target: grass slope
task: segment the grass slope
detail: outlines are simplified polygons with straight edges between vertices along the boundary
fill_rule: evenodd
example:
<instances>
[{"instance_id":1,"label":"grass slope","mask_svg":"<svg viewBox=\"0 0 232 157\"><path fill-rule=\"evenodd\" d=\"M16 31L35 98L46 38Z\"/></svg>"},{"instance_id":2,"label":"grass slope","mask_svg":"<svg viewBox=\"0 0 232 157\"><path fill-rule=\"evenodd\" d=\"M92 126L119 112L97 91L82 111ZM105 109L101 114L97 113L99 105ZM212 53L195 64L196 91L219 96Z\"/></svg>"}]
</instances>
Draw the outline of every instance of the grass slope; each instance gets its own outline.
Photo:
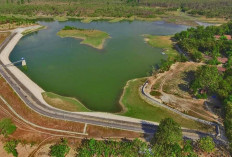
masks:
<instances>
[{"instance_id":1,"label":"grass slope","mask_svg":"<svg viewBox=\"0 0 232 157\"><path fill-rule=\"evenodd\" d=\"M49 92L46 92L42 93L44 100L50 105L56 108L57 108L68 111L79 112L77 111L81 112L85 112L90 111L90 110L86 108L83 104L76 99L62 96Z\"/></svg>"},{"instance_id":2,"label":"grass slope","mask_svg":"<svg viewBox=\"0 0 232 157\"><path fill-rule=\"evenodd\" d=\"M158 106L152 105L147 102L141 97L139 89L142 85L144 83L145 79L133 79L135 80L130 80L124 90L124 93L121 99L121 103L125 106L126 110L124 113L119 113L122 115L130 117L142 119L152 121L159 122L163 119L168 117L172 118L177 122L183 127L205 131L209 131L210 128L200 123L195 122L195 121L184 118L183 117L164 108Z\"/></svg>"},{"instance_id":3,"label":"grass slope","mask_svg":"<svg viewBox=\"0 0 232 157\"><path fill-rule=\"evenodd\" d=\"M148 35L144 35L145 39L146 42L153 47L162 48L166 54L170 57L173 57L178 55L178 54L177 50L173 47L174 45L173 46L172 36L164 36Z\"/></svg>"},{"instance_id":4,"label":"grass slope","mask_svg":"<svg viewBox=\"0 0 232 157\"><path fill-rule=\"evenodd\" d=\"M72 37L80 39L84 39L83 40L81 43L81 44L85 44L93 47L99 49L103 49L104 41L108 38L110 38L110 36L105 32L97 30L80 29L64 30L65 29L58 31L57 35L61 37Z\"/></svg>"}]
</instances>

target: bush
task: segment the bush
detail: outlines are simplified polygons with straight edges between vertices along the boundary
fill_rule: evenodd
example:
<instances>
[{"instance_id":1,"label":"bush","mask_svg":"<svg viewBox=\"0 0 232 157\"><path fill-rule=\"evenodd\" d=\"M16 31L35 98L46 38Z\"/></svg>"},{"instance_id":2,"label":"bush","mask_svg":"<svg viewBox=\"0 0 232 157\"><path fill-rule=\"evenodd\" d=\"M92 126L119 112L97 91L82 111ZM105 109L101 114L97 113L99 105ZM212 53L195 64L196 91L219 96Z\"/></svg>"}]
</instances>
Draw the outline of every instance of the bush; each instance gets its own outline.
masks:
<instances>
[{"instance_id":1,"label":"bush","mask_svg":"<svg viewBox=\"0 0 232 157\"><path fill-rule=\"evenodd\" d=\"M1 134L4 134L2 135L7 136L14 133L17 127L12 123L11 119L5 118L3 118L0 122L0 128Z\"/></svg>"},{"instance_id":2,"label":"bush","mask_svg":"<svg viewBox=\"0 0 232 157\"><path fill-rule=\"evenodd\" d=\"M214 150L215 146L215 144L212 138L208 136L206 137L204 137L199 140L198 145L199 143L199 148L203 151L208 152L212 152Z\"/></svg>"},{"instance_id":3,"label":"bush","mask_svg":"<svg viewBox=\"0 0 232 157\"><path fill-rule=\"evenodd\" d=\"M70 26L66 26L62 29L65 30L76 30L78 28Z\"/></svg>"},{"instance_id":4,"label":"bush","mask_svg":"<svg viewBox=\"0 0 232 157\"><path fill-rule=\"evenodd\" d=\"M65 155L69 152L70 148L67 144L67 140L63 139L61 139L61 142L57 144L51 146L50 149L51 149L50 151L50 155L53 157L65 157Z\"/></svg>"},{"instance_id":5,"label":"bush","mask_svg":"<svg viewBox=\"0 0 232 157\"><path fill-rule=\"evenodd\" d=\"M161 96L161 93L158 91L152 91L149 93L153 96Z\"/></svg>"},{"instance_id":6,"label":"bush","mask_svg":"<svg viewBox=\"0 0 232 157\"><path fill-rule=\"evenodd\" d=\"M197 94L196 97L198 99L206 99L207 98L207 94L205 93L201 94Z\"/></svg>"},{"instance_id":7,"label":"bush","mask_svg":"<svg viewBox=\"0 0 232 157\"><path fill-rule=\"evenodd\" d=\"M10 153L15 157L19 156L18 155L18 153L16 149L18 142L19 141L13 140L9 141L4 144L4 149L9 155Z\"/></svg>"}]
</instances>

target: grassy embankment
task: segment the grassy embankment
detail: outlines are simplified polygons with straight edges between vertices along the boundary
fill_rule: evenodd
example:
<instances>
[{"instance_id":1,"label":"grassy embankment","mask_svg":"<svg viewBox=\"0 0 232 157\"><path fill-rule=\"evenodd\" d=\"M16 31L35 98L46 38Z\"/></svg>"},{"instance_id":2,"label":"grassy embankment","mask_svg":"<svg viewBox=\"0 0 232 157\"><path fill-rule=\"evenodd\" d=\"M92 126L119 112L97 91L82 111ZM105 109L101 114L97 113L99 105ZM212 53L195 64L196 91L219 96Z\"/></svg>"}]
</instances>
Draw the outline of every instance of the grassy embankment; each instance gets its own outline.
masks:
<instances>
[{"instance_id":1,"label":"grassy embankment","mask_svg":"<svg viewBox=\"0 0 232 157\"><path fill-rule=\"evenodd\" d=\"M76 99L75 98L71 98L62 96L49 92L46 92L42 93L42 95L45 101L50 105L56 108L57 108L68 111L77 112L79 111L84 112L90 111L90 110L86 108L83 104Z\"/></svg>"},{"instance_id":2,"label":"grassy embankment","mask_svg":"<svg viewBox=\"0 0 232 157\"><path fill-rule=\"evenodd\" d=\"M121 115L131 117L147 120L151 121L160 122L160 120L164 119L164 118L168 117L172 118L177 122L183 127L184 127L192 129L196 129L206 131L208 131L212 128L210 127L202 124L185 118L179 115L164 108L155 105L148 102L143 99L141 94L139 90L145 81L144 77L139 79L136 79L128 81L127 85L124 90L124 93L121 99L121 103L125 106L126 110L125 113L120 113Z\"/></svg>"},{"instance_id":3,"label":"grassy embankment","mask_svg":"<svg viewBox=\"0 0 232 157\"><path fill-rule=\"evenodd\" d=\"M36 32L43 29L46 29L46 26L40 26L39 28L35 29L29 29L22 32L23 35L26 35L31 33Z\"/></svg>"},{"instance_id":4,"label":"grassy embankment","mask_svg":"<svg viewBox=\"0 0 232 157\"><path fill-rule=\"evenodd\" d=\"M174 47L174 42L172 40L172 36L164 36L148 35L144 35L145 39L144 39L147 43L153 47L162 48L164 53L170 57L174 57L178 55L179 54L175 48Z\"/></svg>"},{"instance_id":5,"label":"grassy embankment","mask_svg":"<svg viewBox=\"0 0 232 157\"><path fill-rule=\"evenodd\" d=\"M84 40L80 43L83 44L85 44L93 47L97 49L103 49L103 47L104 43L107 38L110 38L109 34L108 34L105 32L97 30L79 29L78 28L66 26L66 27L58 32L57 35L61 37L71 37L80 39Z\"/></svg>"}]
</instances>

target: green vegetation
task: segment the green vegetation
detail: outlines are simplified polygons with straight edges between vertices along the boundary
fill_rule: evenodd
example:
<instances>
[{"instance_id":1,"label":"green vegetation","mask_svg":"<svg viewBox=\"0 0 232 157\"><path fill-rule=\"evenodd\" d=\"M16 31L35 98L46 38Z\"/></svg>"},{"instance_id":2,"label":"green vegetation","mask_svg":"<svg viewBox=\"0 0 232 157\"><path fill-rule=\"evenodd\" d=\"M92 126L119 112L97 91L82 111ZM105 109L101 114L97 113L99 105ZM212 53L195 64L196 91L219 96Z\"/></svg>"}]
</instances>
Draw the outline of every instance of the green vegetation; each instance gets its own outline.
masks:
<instances>
[{"instance_id":1,"label":"green vegetation","mask_svg":"<svg viewBox=\"0 0 232 157\"><path fill-rule=\"evenodd\" d=\"M12 16L4 16L0 15L0 30L4 30L13 29L20 26L26 26L30 25L35 24L35 19L31 19L18 17Z\"/></svg>"},{"instance_id":2,"label":"green vegetation","mask_svg":"<svg viewBox=\"0 0 232 157\"><path fill-rule=\"evenodd\" d=\"M107 156L134 157L168 157L173 156L184 157L188 156L189 157L197 157L194 151L193 142L189 140L183 142L182 135L180 125L176 123L173 119L167 118L162 120L158 128L158 131L154 134L154 138L152 143L147 143L142 141L138 139L130 140L124 139L120 141L106 140L102 141L98 141L94 139L87 140L83 140L78 150L78 157L92 157L96 156L103 157Z\"/></svg>"},{"instance_id":3,"label":"green vegetation","mask_svg":"<svg viewBox=\"0 0 232 157\"><path fill-rule=\"evenodd\" d=\"M195 78L191 85L192 90L193 88L194 93L198 93L198 92L200 89L209 92L207 93L212 93L216 92L219 87L219 83L222 79L221 75L219 73L217 68L213 66L203 65L205 66L201 66L196 70L195 74Z\"/></svg>"},{"instance_id":4,"label":"green vegetation","mask_svg":"<svg viewBox=\"0 0 232 157\"><path fill-rule=\"evenodd\" d=\"M49 92L46 92L42 93L42 95L45 101L50 105L57 108L68 111L79 112L85 112L90 111L90 110L86 108L83 104L76 99L62 96Z\"/></svg>"},{"instance_id":5,"label":"green vegetation","mask_svg":"<svg viewBox=\"0 0 232 157\"><path fill-rule=\"evenodd\" d=\"M50 151L50 155L53 157L65 157L68 153L70 149L70 148L67 143L67 140L65 139L61 139L61 140L60 142L56 144L51 146L50 149L51 149Z\"/></svg>"},{"instance_id":6,"label":"green vegetation","mask_svg":"<svg viewBox=\"0 0 232 157\"><path fill-rule=\"evenodd\" d=\"M46 28L45 26L40 26L39 28L35 29L29 29L22 32L23 35L26 35L31 33L36 32L43 29L47 29Z\"/></svg>"},{"instance_id":7,"label":"green vegetation","mask_svg":"<svg viewBox=\"0 0 232 157\"><path fill-rule=\"evenodd\" d=\"M190 28L186 30L188 31L183 31L179 33L175 34L174 38L177 40L177 44L181 47L181 49L188 53L195 61L200 61L203 59L203 55L208 55L212 57L214 59L220 55L224 56L231 57L232 53L232 40L227 40L227 38L223 35L232 35L232 22L227 23L220 26L209 26L207 27L199 26L196 28ZM215 36L219 36L218 40Z\"/></svg>"},{"instance_id":8,"label":"green vegetation","mask_svg":"<svg viewBox=\"0 0 232 157\"><path fill-rule=\"evenodd\" d=\"M7 142L4 144L4 150L9 154L11 154L15 157L19 156L18 155L18 153L16 149L16 148L18 144L18 141L14 140L11 140Z\"/></svg>"},{"instance_id":9,"label":"green vegetation","mask_svg":"<svg viewBox=\"0 0 232 157\"><path fill-rule=\"evenodd\" d=\"M164 53L168 55L168 56L172 58L178 56L179 54L175 48L174 47L174 43L172 37L173 36L164 36L148 35L144 35L145 39L146 42L147 40L147 43L154 47L161 48L162 48Z\"/></svg>"},{"instance_id":10,"label":"green vegetation","mask_svg":"<svg viewBox=\"0 0 232 157\"><path fill-rule=\"evenodd\" d=\"M186 62L188 59L182 54L180 55L175 56L177 57L169 57L165 60L166 59L161 59L161 62L158 67L159 67L159 72L169 71L168 70L170 69L171 65L177 62Z\"/></svg>"},{"instance_id":11,"label":"green vegetation","mask_svg":"<svg viewBox=\"0 0 232 157\"><path fill-rule=\"evenodd\" d=\"M92 139L88 140L84 140L78 150L78 157L92 157L97 156L101 157L105 156L107 157L112 156L131 157L137 157L139 156L139 152L144 153L144 156L151 156L149 151L149 147L146 143L141 141L138 139L133 140L133 141L128 140L116 141L110 140L100 141L96 141L95 139Z\"/></svg>"},{"instance_id":12,"label":"green vegetation","mask_svg":"<svg viewBox=\"0 0 232 157\"><path fill-rule=\"evenodd\" d=\"M120 113L120 114L125 116L137 118L147 120L158 122L159 122L163 119L168 117L172 118L177 122L183 127L194 129L209 131L209 126L206 126L200 123L187 119L183 118L183 117L168 110L164 108L153 105L144 100L140 94L139 88L144 84L145 79L136 79L128 82L127 86L124 90L124 94L121 99L121 102L125 107L126 108L124 113Z\"/></svg>"},{"instance_id":13,"label":"green vegetation","mask_svg":"<svg viewBox=\"0 0 232 157\"><path fill-rule=\"evenodd\" d=\"M195 80L191 83L191 88L194 92L195 95L199 98L204 98L208 95L218 95L224 105L225 113L225 117L224 122L227 136L231 144L232 142L232 64L231 60L232 54L232 41L230 38L232 34L232 21L217 27L215 26L204 27L190 28L186 31L183 31L175 35L175 38L182 49L190 54L195 61L201 61L206 55L213 58L205 63L212 65L207 65L199 67L195 73ZM219 56L221 56L228 59L228 61L224 61L227 63L222 63L226 71L224 72L222 71L219 73L216 65L219 64L218 59ZM231 151L232 149L232 143L231 145Z\"/></svg>"},{"instance_id":14,"label":"green vegetation","mask_svg":"<svg viewBox=\"0 0 232 157\"><path fill-rule=\"evenodd\" d=\"M172 156L176 156L180 157L185 156L198 156L194 153L192 145L190 141L186 141L186 144L185 142L183 148L181 144L183 142L182 135L182 133L180 125L170 118L166 118L162 120L161 119L157 132L155 133L152 141L153 145L153 149L155 153L156 156L168 157Z\"/></svg>"},{"instance_id":15,"label":"green vegetation","mask_svg":"<svg viewBox=\"0 0 232 157\"><path fill-rule=\"evenodd\" d=\"M97 30L91 30L75 28L75 27L66 26L56 34L60 36L61 37L72 37L82 39L84 40L80 43L83 44L85 44L93 47L99 49L103 49L104 42L107 38L111 37L105 32L104 32Z\"/></svg>"},{"instance_id":16,"label":"green vegetation","mask_svg":"<svg viewBox=\"0 0 232 157\"><path fill-rule=\"evenodd\" d=\"M162 119L159 125L158 129L154 137L153 142L154 140L156 144L174 144L180 142L182 139L182 133L180 125L173 120L174 119L168 118Z\"/></svg>"},{"instance_id":17,"label":"green vegetation","mask_svg":"<svg viewBox=\"0 0 232 157\"><path fill-rule=\"evenodd\" d=\"M206 137L204 137L200 139L198 143L200 148L203 150L201 151L208 152L212 152L214 150L215 146L215 144L212 138L208 136Z\"/></svg>"},{"instance_id":18,"label":"green vegetation","mask_svg":"<svg viewBox=\"0 0 232 157\"><path fill-rule=\"evenodd\" d=\"M53 18L55 19L53 20L56 20L62 22L67 21L69 19L67 17L61 16L57 16Z\"/></svg>"},{"instance_id":19,"label":"green vegetation","mask_svg":"<svg viewBox=\"0 0 232 157\"><path fill-rule=\"evenodd\" d=\"M232 11L231 0L194 0L190 1L182 0L177 0L173 1L167 0L110 0L106 1L98 0L89 0L85 1L81 0L71 0L67 1L61 0L50 0L46 1L42 0L30 0L26 1L22 0L0 0L0 6L1 14L21 14L30 16L39 15L44 15L42 16L51 15L57 16L90 17L127 17L135 16L145 18L150 18L162 15L168 12L178 11L189 14L194 15L203 15L209 17L216 17L231 18Z\"/></svg>"},{"instance_id":20,"label":"green vegetation","mask_svg":"<svg viewBox=\"0 0 232 157\"><path fill-rule=\"evenodd\" d=\"M153 96L161 96L162 94L158 91L152 91L149 93Z\"/></svg>"},{"instance_id":21,"label":"green vegetation","mask_svg":"<svg viewBox=\"0 0 232 157\"><path fill-rule=\"evenodd\" d=\"M14 133L17 127L12 123L11 119L6 118L2 118L4 119L1 119L0 123L0 127L1 135L2 133L5 137Z\"/></svg>"}]
</instances>

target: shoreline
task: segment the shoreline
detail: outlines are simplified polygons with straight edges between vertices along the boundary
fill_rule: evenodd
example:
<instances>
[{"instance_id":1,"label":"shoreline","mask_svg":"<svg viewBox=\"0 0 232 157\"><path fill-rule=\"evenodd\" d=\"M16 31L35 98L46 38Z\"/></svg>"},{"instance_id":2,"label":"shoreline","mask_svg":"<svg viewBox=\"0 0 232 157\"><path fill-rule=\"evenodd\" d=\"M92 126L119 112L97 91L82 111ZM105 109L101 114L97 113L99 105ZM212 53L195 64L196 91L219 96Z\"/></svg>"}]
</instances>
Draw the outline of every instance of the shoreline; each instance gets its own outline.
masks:
<instances>
[{"instance_id":1,"label":"shoreline","mask_svg":"<svg viewBox=\"0 0 232 157\"><path fill-rule=\"evenodd\" d=\"M15 66L11 66L7 68L9 69L9 71L13 73L15 77L19 79L22 84L30 90L35 97L43 103L47 105L47 104L43 98L42 97L41 93L45 92L44 90L29 78L22 72L16 67ZM4 65L13 63L9 60L9 58L10 54L19 41L23 36L22 32L29 29L37 29L41 27L40 25L37 25L33 26L21 28L18 28L10 32L17 34L10 40L10 41L2 51L0 55L0 59ZM31 88L28 88L29 87Z\"/></svg>"},{"instance_id":2,"label":"shoreline","mask_svg":"<svg viewBox=\"0 0 232 157\"><path fill-rule=\"evenodd\" d=\"M25 15L17 14L16 16L15 14L14 16L19 17L38 20L41 19L53 21L64 22L70 20L78 20L83 23L89 23L95 21L99 21L104 20L109 22L110 23L120 22L125 21L133 22L134 21L145 21L149 22L162 21L166 21L164 22L180 25L194 26L198 26L200 25L199 22L213 24L222 24L227 22L230 20L220 17L208 18L204 16L197 15L191 16L193 15L185 14L183 18L182 15L174 15L174 17L172 13L173 18L181 18L181 20L177 21L171 21L169 18L168 20L169 14L165 15L161 15L156 17L150 18L146 18L134 16L130 17L101 17L103 16L95 17L91 17L83 16L79 17L73 16L60 16L40 15L36 15L32 17ZM3 14L3 16L12 16L14 15L11 14ZM186 16L192 18L190 21L185 19Z\"/></svg>"},{"instance_id":3,"label":"shoreline","mask_svg":"<svg viewBox=\"0 0 232 157\"><path fill-rule=\"evenodd\" d=\"M56 108L48 104L45 101L42 96L42 92L45 91L35 83L20 70L17 67L14 66L6 68L12 75L7 76L6 74L2 74L6 80L13 90L25 104L26 106L30 108L35 112L39 113L40 115L56 119L71 121L78 122L86 121L90 121L89 124L100 126L120 129L125 130L131 130L136 132L140 132L144 133L143 128L141 131L141 124L149 127L153 125L157 126L160 123L153 121L149 120L145 120L142 118L138 118L110 113L104 112L70 112L62 110L63 109ZM4 65L6 63L11 63L9 59L9 55L23 35L21 33L23 30L34 27L36 28L39 26L33 26L31 27L23 28L19 28L13 31L12 32L11 36L13 36L8 42L0 54L0 59ZM181 127L186 135L187 135L186 129L185 127ZM187 129L188 130L197 131L194 129ZM199 135L193 137L197 139ZM13 79L13 82L8 80ZM134 128L130 128L131 127L132 124ZM139 125L138 129L136 125ZM131 124L129 126L126 124ZM31 87L32 84L33 90ZM16 80L16 84L14 83ZM81 118L81 120L78 119Z\"/></svg>"},{"instance_id":4,"label":"shoreline","mask_svg":"<svg viewBox=\"0 0 232 157\"><path fill-rule=\"evenodd\" d=\"M31 92L33 96L37 99L43 104L51 108L55 109L59 111L64 111L58 108L56 108L48 104L43 98L42 93L45 92L43 89L34 82L25 74L15 66L6 67L22 84L24 86ZM70 113L77 114L85 116L92 116L97 118L101 118L115 120L137 123L142 123L140 122L145 121L149 124L159 125L157 124L159 123L152 121L148 121L136 118L118 115L113 113L105 112L94 112L96 111L90 112L70 112L66 111L64 112L66 113ZM0 54L0 59L4 65L12 63L9 59L9 56L12 51L19 41L23 36L21 33L27 29L32 29L32 28L36 29L40 27L40 24L35 26L26 27L22 28L18 28L14 30L10 31L13 33L17 33L16 34L10 41L2 51Z\"/></svg>"}]
</instances>

